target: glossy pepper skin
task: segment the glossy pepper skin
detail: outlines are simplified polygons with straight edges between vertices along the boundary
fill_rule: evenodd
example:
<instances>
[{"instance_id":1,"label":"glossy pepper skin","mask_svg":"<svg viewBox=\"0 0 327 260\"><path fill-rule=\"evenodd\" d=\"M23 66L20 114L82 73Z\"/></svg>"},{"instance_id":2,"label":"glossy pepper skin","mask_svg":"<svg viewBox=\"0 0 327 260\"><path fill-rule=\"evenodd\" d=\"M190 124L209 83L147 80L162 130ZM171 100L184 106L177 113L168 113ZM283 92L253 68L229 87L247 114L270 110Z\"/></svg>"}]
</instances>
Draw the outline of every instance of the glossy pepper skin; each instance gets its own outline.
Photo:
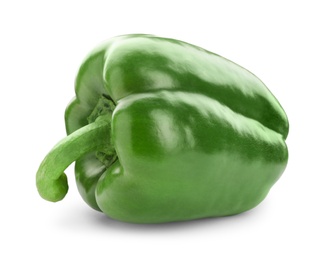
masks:
<instances>
[{"instance_id":1,"label":"glossy pepper skin","mask_svg":"<svg viewBox=\"0 0 327 260\"><path fill-rule=\"evenodd\" d=\"M279 103L263 83L253 74L236 64L220 56L190 44L172 39L161 38L150 35L124 35L112 39L102 44L87 56L79 70L76 80L76 96L66 109L65 117L67 136L54 147L40 165L36 178L38 190L42 197L51 201L62 200L68 189L67 180L62 171L75 160L75 176L79 192L88 205L112 218L127 222L142 223L159 223L238 214L254 207L261 202L284 171L288 158L288 151L285 142L288 132L287 116Z\"/></svg>"}]
</instances>

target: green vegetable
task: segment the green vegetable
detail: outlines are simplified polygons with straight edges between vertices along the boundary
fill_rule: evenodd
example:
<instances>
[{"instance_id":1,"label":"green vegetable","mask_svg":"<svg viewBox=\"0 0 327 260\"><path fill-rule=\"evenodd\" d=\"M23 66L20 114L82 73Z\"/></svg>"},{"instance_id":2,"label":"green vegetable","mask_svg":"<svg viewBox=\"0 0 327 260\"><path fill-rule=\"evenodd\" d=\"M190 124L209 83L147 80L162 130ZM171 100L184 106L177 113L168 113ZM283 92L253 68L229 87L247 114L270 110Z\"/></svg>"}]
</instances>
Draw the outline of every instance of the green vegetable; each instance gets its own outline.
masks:
<instances>
[{"instance_id":1,"label":"green vegetable","mask_svg":"<svg viewBox=\"0 0 327 260\"><path fill-rule=\"evenodd\" d=\"M289 156L285 142L288 132L288 120L280 104L262 82L250 72L223 57L184 42L147 35L126 35L113 38L90 53L81 66L76 79L76 97L67 107L65 115L66 128L68 136L58 143L45 158L38 169L36 180L38 191L43 198L50 201L57 201L63 199L68 190L67 179L63 172L74 160L77 186L82 197L91 207L104 213L109 217L123 221L139 223L155 223L187 220L236 214L249 210L261 202L284 171Z\"/></svg>"}]
</instances>

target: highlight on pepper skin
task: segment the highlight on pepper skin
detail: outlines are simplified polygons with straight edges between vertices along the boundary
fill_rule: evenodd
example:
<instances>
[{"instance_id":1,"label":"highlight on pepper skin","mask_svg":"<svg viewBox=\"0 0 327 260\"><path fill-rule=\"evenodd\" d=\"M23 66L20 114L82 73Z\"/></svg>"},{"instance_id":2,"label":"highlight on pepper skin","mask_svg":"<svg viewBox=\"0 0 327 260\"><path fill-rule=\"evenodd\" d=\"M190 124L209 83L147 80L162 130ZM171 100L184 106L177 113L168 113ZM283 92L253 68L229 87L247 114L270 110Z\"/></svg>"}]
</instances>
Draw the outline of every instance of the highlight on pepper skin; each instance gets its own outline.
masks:
<instances>
[{"instance_id":1,"label":"highlight on pepper skin","mask_svg":"<svg viewBox=\"0 0 327 260\"><path fill-rule=\"evenodd\" d=\"M133 223L158 223L235 215L251 209L261 203L285 170L288 159L288 150L285 142L288 134L289 124L286 114L277 99L257 76L229 60L196 46L178 40L158 37L152 35L133 34L115 37L97 47L86 56L77 74L75 85L76 96L66 108L65 119L67 136L56 144L41 163L36 176L36 186L42 198L53 202L62 200L68 191L67 176L62 172L75 161L75 180L81 197L92 208L102 212L110 218Z\"/></svg>"}]
</instances>

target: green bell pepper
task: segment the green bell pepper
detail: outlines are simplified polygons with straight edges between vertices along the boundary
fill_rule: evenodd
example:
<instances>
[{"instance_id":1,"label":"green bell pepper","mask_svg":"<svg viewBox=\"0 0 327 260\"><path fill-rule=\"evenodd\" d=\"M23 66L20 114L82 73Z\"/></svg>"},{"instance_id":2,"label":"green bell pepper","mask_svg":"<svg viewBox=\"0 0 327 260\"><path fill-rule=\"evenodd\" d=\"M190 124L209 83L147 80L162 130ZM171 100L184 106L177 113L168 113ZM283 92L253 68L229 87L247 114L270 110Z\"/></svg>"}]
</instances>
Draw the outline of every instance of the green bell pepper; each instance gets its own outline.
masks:
<instances>
[{"instance_id":1,"label":"green bell pepper","mask_svg":"<svg viewBox=\"0 0 327 260\"><path fill-rule=\"evenodd\" d=\"M288 158L288 151L285 142L289 128L287 116L279 103L263 83L253 74L225 58L193 45L173 39L160 38L150 35L124 35L109 40L91 52L80 67L76 80L76 96L68 106L65 113L67 136L52 149L42 162L37 173L36 182L39 193L45 200L58 201L64 198L68 189L67 179L63 171L75 160L75 176L79 192L87 204L112 218L127 222L142 223L156 223L222 216L237 214L251 209L260 203L284 171Z\"/></svg>"}]
</instances>

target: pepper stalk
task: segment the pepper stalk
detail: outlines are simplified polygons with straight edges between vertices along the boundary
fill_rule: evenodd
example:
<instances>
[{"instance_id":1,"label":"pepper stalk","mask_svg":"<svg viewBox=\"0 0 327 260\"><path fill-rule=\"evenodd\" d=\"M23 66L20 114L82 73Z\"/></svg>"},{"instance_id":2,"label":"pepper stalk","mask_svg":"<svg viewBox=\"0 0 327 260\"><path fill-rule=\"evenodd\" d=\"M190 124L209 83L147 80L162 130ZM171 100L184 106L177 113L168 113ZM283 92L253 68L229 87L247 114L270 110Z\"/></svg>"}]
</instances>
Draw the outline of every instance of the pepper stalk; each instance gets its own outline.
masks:
<instances>
[{"instance_id":1,"label":"pepper stalk","mask_svg":"<svg viewBox=\"0 0 327 260\"><path fill-rule=\"evenodd\" d=\"M36 185L40 196L46 200L54 202L62 200L68 192L68 186L67 177L64 171L69 165L87 153L95 151L102 151L109 155L115 153L111 145L110 135L111 129L111 115L100 115L95 121L77 130L57 143L47 155L39 166L36 177Z\"/></svg>"}]
</instances>

